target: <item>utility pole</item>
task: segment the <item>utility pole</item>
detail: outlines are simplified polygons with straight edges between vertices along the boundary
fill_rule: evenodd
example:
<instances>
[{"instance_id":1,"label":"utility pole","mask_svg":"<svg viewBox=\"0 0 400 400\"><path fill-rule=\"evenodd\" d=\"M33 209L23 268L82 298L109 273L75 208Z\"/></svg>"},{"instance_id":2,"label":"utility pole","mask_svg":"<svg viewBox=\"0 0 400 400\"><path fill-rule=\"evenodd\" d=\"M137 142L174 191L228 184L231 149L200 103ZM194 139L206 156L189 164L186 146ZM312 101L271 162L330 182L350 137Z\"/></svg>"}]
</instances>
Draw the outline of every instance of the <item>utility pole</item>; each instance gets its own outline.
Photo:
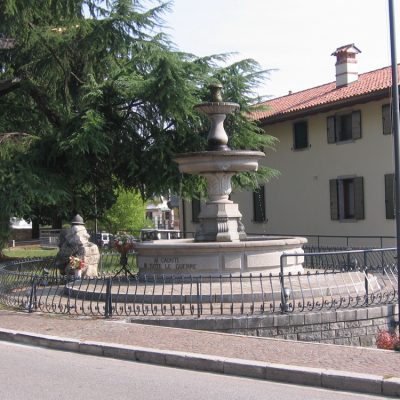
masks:
<instances>
[{"instance_id":1,"label":"utility pole","mask_svg":"<svg viewBox=\"0 0 400 400\"><path fill-rule=\"evenodd\" d=\"M395 14L393 0L389 0L389 12L390 34L391 61L392 79L392 113L393 117L392 121L394 140L395 172L395 193L396 215L396 233L397 255L398 287L397 293L398 297L398 321L399 333L400 331L400 271L399 267L400 257L400 151L399 128L399 96L398 73L396 50L396 37L394 16Z\"/></svg>"}]
</instances>

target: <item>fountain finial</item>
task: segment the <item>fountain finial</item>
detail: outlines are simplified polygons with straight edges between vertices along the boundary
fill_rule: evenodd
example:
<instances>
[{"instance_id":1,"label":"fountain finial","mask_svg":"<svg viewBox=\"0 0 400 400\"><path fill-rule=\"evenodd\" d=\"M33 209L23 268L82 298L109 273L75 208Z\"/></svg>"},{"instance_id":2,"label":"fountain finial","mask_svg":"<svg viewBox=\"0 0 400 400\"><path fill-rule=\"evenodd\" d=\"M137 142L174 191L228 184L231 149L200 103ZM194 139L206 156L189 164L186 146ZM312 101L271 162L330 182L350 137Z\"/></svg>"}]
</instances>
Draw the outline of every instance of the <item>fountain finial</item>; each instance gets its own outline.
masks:
<instances>
[{"instance_id":1,"label":"fountain finial","mask_svg":"<svg viewBox=\"0 0 400 400\"><path fill-rule=\"evenodd\" d=\"M222 84L218 82L217 82L210 84L209 87L211 94L211 102L221 102L223 101L222 96Z\"/></svg>"},{"instance_id":2,"label":"fountain finial","mask_svg":"<svg viewBox=\"0 0 400 400\"><path fill-rule=\"evenodd\" d=\"M230 102L223 102L221 93L222 85L220 82L213 82L209 87L211 94L211 102L203 103L194 106L195 109L207 115L211 122L210 130L207 137L208 145L208 150L213 151L225 151L230 149L227 145L228 141L228 137L223 124L227 114L231 114L240 108L239 104Z\"/></svg>"}]
</instances>

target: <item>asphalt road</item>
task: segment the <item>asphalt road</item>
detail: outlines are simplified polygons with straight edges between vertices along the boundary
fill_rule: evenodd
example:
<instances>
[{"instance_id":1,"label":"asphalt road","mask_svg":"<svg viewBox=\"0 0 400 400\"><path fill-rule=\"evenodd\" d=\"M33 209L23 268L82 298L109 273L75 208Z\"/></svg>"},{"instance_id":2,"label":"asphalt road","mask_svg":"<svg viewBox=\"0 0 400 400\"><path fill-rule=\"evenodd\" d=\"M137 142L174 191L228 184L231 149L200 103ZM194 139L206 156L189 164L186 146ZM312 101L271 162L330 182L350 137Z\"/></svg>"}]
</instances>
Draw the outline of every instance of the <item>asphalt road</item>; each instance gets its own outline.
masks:
<instances>
[{"instance_id":1,"label":"asphalt road","mask_svg":"<svg viewBox=\"0 0 400 400\"><path fill-rule=\"evenodd\" d=\"M73 399L118 400L131 399L162 400L166 399L181 400L185 399L208 400L216 399L243 400L275 399L284 400L371 400L386 399L382 397L333 391L322 389L282 384L265 381L171 368L139 363L58 351L19 345L0 341L0 400L60 400Z\"/></svg>"}]
</instances>

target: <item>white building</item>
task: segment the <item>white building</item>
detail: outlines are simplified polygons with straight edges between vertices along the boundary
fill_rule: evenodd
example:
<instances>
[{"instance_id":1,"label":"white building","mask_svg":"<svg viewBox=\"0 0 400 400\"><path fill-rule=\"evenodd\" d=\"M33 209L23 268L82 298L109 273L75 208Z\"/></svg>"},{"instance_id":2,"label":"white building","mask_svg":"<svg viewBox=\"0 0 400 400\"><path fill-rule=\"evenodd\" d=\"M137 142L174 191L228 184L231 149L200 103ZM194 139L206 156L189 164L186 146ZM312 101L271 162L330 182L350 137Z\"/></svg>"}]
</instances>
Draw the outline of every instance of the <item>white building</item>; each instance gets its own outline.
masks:
<instances>
[{"instance_id":1,"label":"white building","mask_svg":"<svg viewBox=\"0 0 400 400\"><path fill-rule=\"evenodd\" d=\"M149 203L146 207L146 218L152 221L156 229L179 229L179 215L178 204L175 196L171 196L170 200L161 196L160 201L156 203Z\"/></svg>"}]
</instances>

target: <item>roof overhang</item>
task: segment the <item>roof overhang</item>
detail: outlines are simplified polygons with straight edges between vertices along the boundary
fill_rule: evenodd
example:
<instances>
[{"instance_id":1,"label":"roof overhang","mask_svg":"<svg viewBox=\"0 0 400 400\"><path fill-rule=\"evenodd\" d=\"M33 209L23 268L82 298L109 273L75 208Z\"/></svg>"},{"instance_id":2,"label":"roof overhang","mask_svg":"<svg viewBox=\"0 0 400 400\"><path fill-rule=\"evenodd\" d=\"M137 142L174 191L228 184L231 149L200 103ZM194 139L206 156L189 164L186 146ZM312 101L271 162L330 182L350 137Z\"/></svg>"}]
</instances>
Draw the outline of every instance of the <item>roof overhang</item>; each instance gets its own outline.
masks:
<instances>
[{"instance_id":1,"label":"roof overhang","mask_svg":"<svg viewBox=\"0 0 400 400\"><path fill-rule=\"evenodd\" d=\"M370 102L390 97L390 88L386 88L381 90L357 96L352 97L331 103L323 104L313 107L296 111L269 116L258 121L258 123L261 127L272 124L306 117L312 115L331 111L360 104L364 104Z\"/></svg>"}]
</instances>

